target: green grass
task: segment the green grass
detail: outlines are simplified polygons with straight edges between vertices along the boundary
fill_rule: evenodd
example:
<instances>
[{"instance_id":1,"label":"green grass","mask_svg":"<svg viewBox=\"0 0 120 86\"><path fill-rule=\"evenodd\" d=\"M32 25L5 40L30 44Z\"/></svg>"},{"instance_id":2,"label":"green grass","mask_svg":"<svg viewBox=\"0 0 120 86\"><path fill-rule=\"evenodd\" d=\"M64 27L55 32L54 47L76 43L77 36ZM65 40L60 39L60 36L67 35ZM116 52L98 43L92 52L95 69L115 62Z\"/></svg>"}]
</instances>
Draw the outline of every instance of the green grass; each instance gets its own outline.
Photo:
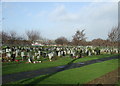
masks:
<instances>
[{"instance_id":1,"label":"green grass","mask_svg":"<svg viewBox=\"0 0 120 86\"><path fill-rule=\"evenodd\" d=\"M120 86L120 81L119 79L115 86Z\"/></svg>"},{"instance_id":2,"label":"green grass","mask_svg":"<svg viewBox=\"0 0 120 86\"><path fill-rule=\"evenodd\" d=\"M114 60L105 61L100 63L97 63L93 64L78 68L71 69L60 72L55 73L50 75L44 75L33 78L21 80L20 81L9 83L12 84L84 84L101 76L105 74L118 68L118 59L114 59Z\"/></svg>"},{"instance_id":3,"label":"green grass","mask_svg":"<svg viewBox=\"0 0 120 86\"><path fill-rule=\"evenodd\" d=\"M38 63L34 64L22 62L21 63L13 62L7 63L3 63L2 69L2 73L3 75L15 73L26 71L34 70L44 68L53 67L67 64L68 63L74 59L67 57L62 57L60 58L58 59L60 60L57 60L50 62L47 60L42 62L44 63ZM90 60L102 58L107 57L114 56L112 55L105 54L105 55L91 56L81 58L75 61L74 62L74 63L79 62L87 61Z\"/></svg>"},{"instance_id":4,"label":"green grass","mask_svg":"<svg viewBox=\"0 0 120 86\"><path fill-rule=\"evenodd\" d=\"M89 56L79 59L75 61L74 62L74 63L86 61L91 60L95 60L96 59L108 57L118 55L118 54L111 55L109 54L102 54L104 55L99 55Z\"/></svg>"}]
</instances>

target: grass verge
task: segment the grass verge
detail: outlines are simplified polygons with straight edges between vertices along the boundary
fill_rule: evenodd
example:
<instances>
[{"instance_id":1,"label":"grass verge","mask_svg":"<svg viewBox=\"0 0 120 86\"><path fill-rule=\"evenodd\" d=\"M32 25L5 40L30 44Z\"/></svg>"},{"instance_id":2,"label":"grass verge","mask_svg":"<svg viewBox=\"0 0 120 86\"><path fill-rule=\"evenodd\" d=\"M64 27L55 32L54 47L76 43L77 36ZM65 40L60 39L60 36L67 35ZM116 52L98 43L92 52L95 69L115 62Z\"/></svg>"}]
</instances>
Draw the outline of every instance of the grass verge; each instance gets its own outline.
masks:
<instances>
[{"instance_id":1,"label":"grass verge","mask_svg":"<svg viewBox=\"0 0 120 86\"><path fill-rule=\"evenodd\" d=\"M15 82L9 83L12 84L84 84L101 76L105 75L105 74L114 70L118 68L119 65L118 64L118 59L113 59L115 60L111 60L98 63L93 64L78 68L71 69L60 72L57 72L52 74L44 75L33 78L26 79Z\"/></svg>"}]
</instances>

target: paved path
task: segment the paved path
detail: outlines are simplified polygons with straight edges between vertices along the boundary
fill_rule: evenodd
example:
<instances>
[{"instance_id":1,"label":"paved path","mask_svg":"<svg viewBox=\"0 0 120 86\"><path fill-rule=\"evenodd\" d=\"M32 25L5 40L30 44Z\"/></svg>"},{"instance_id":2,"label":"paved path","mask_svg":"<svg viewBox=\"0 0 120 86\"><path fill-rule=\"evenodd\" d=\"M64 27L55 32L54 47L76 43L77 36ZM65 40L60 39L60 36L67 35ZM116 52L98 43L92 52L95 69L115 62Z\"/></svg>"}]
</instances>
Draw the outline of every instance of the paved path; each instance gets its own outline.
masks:
<instances>
[{"instance_id":1,"label":"paved path","mask_svg":"<svg viewBox=\"0 0 120 86\"><path fill-rule=\"evenodd\" d=\"M28 78L31 78L36 77L42 75L49 74L49 76L50 76L58 72L63 71L69 69L80 67L81 67L92 64L101 62L113 59L117 59L120 57L118 56L115 56L111 57L102 58L94 60L93 60L82 62L76 63L72 63L76 60L78 59L74 59L66 65L62 66L53 67L41 69L31 71L25 72L16 73L12 74L4 75L2 77L2 82L3 84L16 81Z\"/></svg>"}]
</instances>

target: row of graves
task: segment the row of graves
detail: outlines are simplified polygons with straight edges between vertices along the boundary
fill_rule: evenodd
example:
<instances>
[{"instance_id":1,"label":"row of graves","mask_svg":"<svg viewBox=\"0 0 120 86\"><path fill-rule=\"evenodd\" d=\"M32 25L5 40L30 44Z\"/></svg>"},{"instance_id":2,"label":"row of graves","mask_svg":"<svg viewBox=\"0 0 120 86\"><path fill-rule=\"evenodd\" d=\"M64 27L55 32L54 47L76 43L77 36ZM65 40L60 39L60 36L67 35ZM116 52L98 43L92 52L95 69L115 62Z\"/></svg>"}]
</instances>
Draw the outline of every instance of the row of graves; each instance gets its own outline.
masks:
<instances>
[{"instance_id":1,"label":"row of graves","mask_svg":"<svg viewBox=\"0 0 120 86\"><path fill-rule=\"evenodd\" d=\"M6 46L5 47L4 46L0 52L1 56L2 54L2 62L20 61L27 61L29 63L40 63L42 62L41 58L46 58L50 60L48 61L51 61L57 59L57 57L62 57L60 58L64 57L77 58L81 58L85 56L98 55L100 55L102 53L112 54L114 51L114 53L118 53L119 52L118 49L109 49L107 48L101 49L97 47L88 46L84 47L78 47L80 46L74 47L55 47L57 46L51 47L53 46L49 47L41 46L37 47L29 46Z\"/></svg>"}]
</instances>

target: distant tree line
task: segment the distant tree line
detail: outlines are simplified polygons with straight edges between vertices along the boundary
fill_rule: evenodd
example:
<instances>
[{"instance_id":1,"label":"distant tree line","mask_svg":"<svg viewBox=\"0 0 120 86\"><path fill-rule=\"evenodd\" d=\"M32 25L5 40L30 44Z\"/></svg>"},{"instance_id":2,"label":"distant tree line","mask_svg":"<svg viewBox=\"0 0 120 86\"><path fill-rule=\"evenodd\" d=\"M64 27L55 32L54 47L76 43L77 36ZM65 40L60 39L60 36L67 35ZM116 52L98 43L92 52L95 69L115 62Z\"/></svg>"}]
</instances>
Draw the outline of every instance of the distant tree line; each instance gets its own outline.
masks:
<instances>
[{"instance_id":1,"label":"distant tree line","mask_svg":"<svg viewBox=\"0 0 120 86\"><path fill-rule=\"evenodd\" d=\"M118 46L118 45L120 41L119 37L120 39L119 35L120 37L119 29L120 31L120 28L118 27L113 27L112 29L108 34L108 38L105 40L100 38L94 39L91 41L86 41L87 38L85 33L83 32L86 30L80 30L82 31L77 30L76 32L72 37L72 41L71 42L67 40L68 39L64 37L60 37L55 40L56 43L59 44L64 45L68 45L83 46L88 46L86 45L93 46L106 46L104 47L110 46L115 47L113 46Z\"/></svg>"},{"instance_id":2,"label":"distant tree line","mask_svg":"<svg viewBox=\"0 0 120 86\"><path fill-rule=\"evenodd\" d=\"M33 30L29 30L25 32L27 33L26 34L27 38L26 38L22 36L18 36L17 32L13 31L8 32L2 31L0 33L1 41L2 45L32 45L30 44L39 39L40 39L40 35L39 31Z\"/></svg>"},{"instance_id":3,"label":"distant tree line","mask_svg":"<svg viewBox=\"0 0 120 86\"><path fill-rule=\"evenodd\" d=\"M55 44L60 45L66 45L81 46L85 46L89 45L94 46L106 46L104 47L111 46L118 46L118 42L120 41L119 36L120 36L119 31L120 30L119 27L113 27L109 33L108 34L108 38L105 40L104 40L100 38L94 39L91 41L86 41L87 38L85 33L84 31L86 30L77 30L73 36L72 35L72 40L70 41L65 37L61 36L63 37L58 37L58 38L54 40ZM24 32L26 33L25 34L27 38L26 38L23 36L18 36L17 32L13 31L8 32L4 31L2 31L0 32L0 36L1 40L0 40L2 45L31 45L31 43L33 43L38 40L45 40L46 42L45 45L46 44L51 44L53 43L54 45L53 41L44 39L40 34L40 32L36 30L28 30Z\"/></svg>"}]
</instances>

